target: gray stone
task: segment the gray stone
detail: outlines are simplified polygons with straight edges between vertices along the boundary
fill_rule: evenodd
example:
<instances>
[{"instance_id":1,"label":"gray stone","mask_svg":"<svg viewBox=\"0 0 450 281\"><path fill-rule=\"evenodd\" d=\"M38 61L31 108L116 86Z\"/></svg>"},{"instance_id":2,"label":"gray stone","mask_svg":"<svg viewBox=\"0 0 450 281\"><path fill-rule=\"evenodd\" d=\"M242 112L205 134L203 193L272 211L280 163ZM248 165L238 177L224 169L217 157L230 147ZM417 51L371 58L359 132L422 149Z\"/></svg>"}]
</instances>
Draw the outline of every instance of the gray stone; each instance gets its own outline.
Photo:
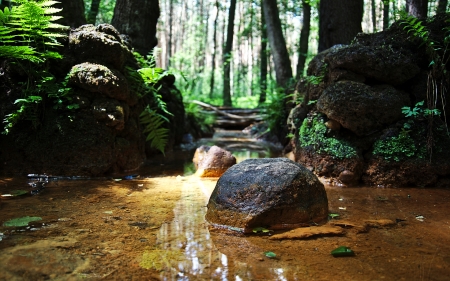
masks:
<instances>
[{"instance_id":1,"label":"gray stone","mask_svg":"<svg viewBox=\"0 0 450 281\"><path fill-rule=\"evenodd\" d=\"M219 180L209 200L206 220L215 226L237 228L247 233L256 227L265 227L271 229L289 229L312 223L318 223L325 220L328 215L328 205L327 196L323 185L314 174L303 166L286 158L269 158L265 159L248 159L233 166L225 172Z\"/></svg>"},{"instance_id":2,"label":"gray stone","mask_svg":"<svg viewBox=\"0 0 450 281\"><path fill-rule=\"evenodd\" d=\"M350 81L340 81L329 86L322 94L317 103L317 109L321 112L327 115L328 118L335 120L343 126L359 136L367 135L397 121L403 117L401 108L410 105L409 96L388 85L381 85L373 87L361 83Z\"/></svg>"}]
</instances>

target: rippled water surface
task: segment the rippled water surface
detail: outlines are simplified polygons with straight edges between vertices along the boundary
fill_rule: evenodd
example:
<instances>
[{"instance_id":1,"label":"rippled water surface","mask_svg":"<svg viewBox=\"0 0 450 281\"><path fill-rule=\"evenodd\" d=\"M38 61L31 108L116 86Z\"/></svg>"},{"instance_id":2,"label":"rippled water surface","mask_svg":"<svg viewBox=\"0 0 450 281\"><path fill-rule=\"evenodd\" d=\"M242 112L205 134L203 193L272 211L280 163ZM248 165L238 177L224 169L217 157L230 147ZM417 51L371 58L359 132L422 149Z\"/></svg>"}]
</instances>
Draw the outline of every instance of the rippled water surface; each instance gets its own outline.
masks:
<instances>
[{"instance_id":1,"label":"rippled water surface","mask_svg":"<svg viewBox=\"0 0 450 281\"><path fill-rule=\"evenodd\" d=\"M327 222L344 228L345 233L338 236L319 236L308 239L271 240L272 233L241 236L210 229L204 219L206 204L218 179L200 179L192 176L192 167L188 166L193 153L176 151L163 159L155 159L139 172L140 177L129 180L108 178L84 180L61 179L50 181L38 195L25 195L0 201L0 223L19 217L34 216L43 218L27 227L14 227L0 226L0 280L83 280L87 279L116 280L450 280L450 190L407 188L392 189L363 187L349 188L326 186L330 212L339 215ZM0 181L0 193L5 194L18 189L29 190L28 179L24 177L9 178L4 176ZM356 253L353 257L333 257L330 252L340 246L347 246ZM242 158L274 156L268 149L259 147L253 154L242 151ZM275 253L276 258L269 258L264 253L269 251Z\"/></svg>"}]
</instances>

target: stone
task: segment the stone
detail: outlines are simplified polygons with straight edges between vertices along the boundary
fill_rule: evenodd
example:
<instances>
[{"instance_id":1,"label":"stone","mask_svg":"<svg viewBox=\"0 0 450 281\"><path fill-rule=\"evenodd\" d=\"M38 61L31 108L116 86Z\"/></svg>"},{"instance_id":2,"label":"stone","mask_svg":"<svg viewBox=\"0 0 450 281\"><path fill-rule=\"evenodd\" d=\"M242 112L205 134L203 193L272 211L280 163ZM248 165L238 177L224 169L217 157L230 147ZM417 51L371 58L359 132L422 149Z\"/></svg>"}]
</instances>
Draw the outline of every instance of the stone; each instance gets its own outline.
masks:
<instances>
[{"instance_id":1,"label":"stone","mask_svg":"<svg viewBox=\"0 0 450 281\"><path fill-rule=\"evenodd\" d=\"M109 67L111 67L123 71L127 58L132 55L126 44L122 39L118 31L111 25L107 24L103 24L96 26L89 24L88 25L84 25L72 31L69 36L69 47L74 56L77 63L86 62L101 62Z\"/></svg>"},{"instance_id":2,"label":"stone","mask_svg":"<svg viewBox=\"0 0 450 281\"><path fill-rule=\"evenodd\" d=\"M72 67L69 78L70 85L78 87L92 93L99 93L106 97L119 100L126 100L130 97L128 83L124 75L118 71L99 64L89 63L82 63Z\"/></svg>"},{"instance_id":3,"label":"stone","mask_svg":"<svg viewBox=\"0 0 450 281\"><path fill-rule=\"evenodd\" d=\"M196 165L197 169L196 175L200 177L220 177L227 169L236 164L236 158L228 151L221 148L217 146L207 147L209 146L201 146L196 150L193 161Z\"/></svg>"},{"instance_id":4,"label":"stone","mask_svg":"<svg viewBox=\"0 0 450 281\"><path fill-rule=\"evenodd\" d=\"M319 223L326 220L328 215L328 201L324 186L313 173L301 165L285 158L267 158L263 159L248 159L233 166L220 177L210 198L207 207L206 220L214 226L238 229L246 233L251 233L253 228L260 227L271 229L291 229L311 223Z\"/></svg>"},{"instance_id":5,"label":"stone","mask_svg":"<svg viewBox=\"0 0 450 281\"><path fill-rule=\"evenodd\" d=\"M359 136L367 135L381 129L387 125L394 123L403 117L401 108L405 106L409 106L410 102L408 94L398 91L394 87L387 85L380 85L372 87L361 83L350 81L339 81L329 86L320 97L317 103L317 110L325 114L328 118L336 121L346 128L353 132Z\"/></svg>"}]
</instances>

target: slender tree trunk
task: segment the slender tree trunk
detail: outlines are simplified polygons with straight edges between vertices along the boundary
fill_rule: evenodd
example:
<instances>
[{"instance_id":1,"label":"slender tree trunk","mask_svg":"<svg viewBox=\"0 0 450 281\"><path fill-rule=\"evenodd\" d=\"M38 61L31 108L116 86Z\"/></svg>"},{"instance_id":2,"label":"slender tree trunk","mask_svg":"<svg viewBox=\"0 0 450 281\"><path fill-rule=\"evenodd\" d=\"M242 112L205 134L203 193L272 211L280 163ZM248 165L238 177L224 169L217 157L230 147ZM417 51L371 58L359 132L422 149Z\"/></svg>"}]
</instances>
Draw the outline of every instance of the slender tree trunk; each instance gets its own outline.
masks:
<instances>
[{"instance_id":1,"label":"slender tree trunk","mask_svg":"<svg viewBox=\"0 0 450 281\"><path fill-rule=\"evenodd\" d=\"M212 100L213 97L215 80L215 68L216 64L215 63L216 59L217 39L217 30L219 14L220 5L219 4L219 0L216 0L215 4L216 10L216 14L214 22L213 31L213 46L211 68L210 90L209 96Z\"/></svg>"},{"instance_id":2,"label":"slender tree trunk","mask_svg":"<svg viewBox=\"0 0 450 281\"><path fill-rule=\"evenodd\" d=\"M372 18L373 32L374 34L377 30L376 25L376 9L375 0L371 0L371 11L372 15L371 13Z\"/></svg>"},{"instance_id":3,"label":"slender tree trunk","mask_svg":"<svg viewBox=\"0 0 450 281\"><path fill-rule=\"evenodd\" d=\"M62 19L58 20L58 23L69 26L73 28L76 28L82 25L86 24L85 9L83 0L73 0L69 1L60 1L53 6L56 8L61 8L63 9L59 15L63 17Z\"/></svg>"},{"instance_id":4,"label":"slender tree trunk","mask_svg":"<svg viewBox=\"0 0 450 281\"><path fill-rule=\"evenodd\" d=\"M389 27L389 9L390 1L388 0L383 0L383 30L387 30Z\"/></svg>"},{"instance_id":5,"label":"slender tree trunk","mask_svg":"<svg viewBox=\"0 0 450 281\"><path fill-rule=\"evenodd\" d=\"M428 11L428 0L406 0L406 11L408 14L418 18L423 19L427 17Z\"/></svg>"},{"instance_id":6,"label":"slender tree trunk","mask_svg":"<svg viewBox=\"0 0 450 281\"><path fill-rule=\"evenodd\" d=\"M283 35L282 28L277 5L276 1L272 0L263 0L263 8L266 22L267 30L267 34L269 41L271 51L275 67L276 80L278 85L279 86L285 89L289 88L292 77L292 70L289 55L287 51L285 40Z\"/></svg>"},{"instance_id":7,"label":"slender tree trunk","mask_svg":"<svg viewBox=\"0 0 450 281\"><path fill-rule=\"evenodd\" d=\"M263 104L266 100L267 92L267 70L268 66L267 53L267 34L266 25L263 6L261 6L261 39L260 62L260 90L259 105Z\"/></svg>"},{"instance_id":8,"label":"slender tree trunk","mask_svg":"<svg viewBox=\"0 0 450 281\"><path fill-rule=\"evenodd\" d=\"M448 4L448 0L439 0L437 8L437 13L445 13L447 9Z\"/></svg>"},{"instance_id":9,"label":"slender tree trunk","mask_svg":"<svg viewBox=\"0 0 450 281\"><path fill-rule=\"evenodd\" d=\"M224 77L223 100L223 106L232 106L231 95L231 84L230 86L231 80L231 52L233 44L234 30L234 22L236 6L236 0L231 0L229 11L228 22L227 35L226 44L224 50L223 58L224 72Z\"/></svg>"},{"instance_id":10,"label":"slender tree trunk","mask_svg":"<svg viewBox=\"0 0 450 281\"><path fill-rule=\"evenodd\" d=\"M169 68L170 64L170 59L172 56L172 46L173 28L173 7L174 5L173 0L170 0L169 3L169 33L167 43L167 55L166 68Z\"/></svg>"},{"instance_id":11,"label":"slender tree trunk","mask_svg":"<svg viewBox=\"0 0 450 281\"><path fill-rule=\"evenodd\" d=\"M363 15L363 0L320 0L319 17L319 52L329 48L337 44L349 44L358 33L362 31L361 23Z\"/></svg>"},{"instance_id":12,"label":"slender tree trunk","mask_svg":"<svg viewBox=\"0 0 450 281\"><path fill-rule=\"evenodd\" d=\"M160 12L158 0L139 1L127 0L117 0L112 21L112 25L121 33L129 35L132 41L133 46L137 52L138 52L142 55L146 55L157 45L156 32L156 27Z\"/></svg>"},{"instance_id":13,"label":"slender tree trunk","mask_svg":"<svg viewBox=\"0 0 450 281\"><path fill-rule=\"evenodd\" d=\"M310 25L311 11L311 7L308 1L302 0L303 13L303 17L302 28L300 36L299 51L299 55L296 74L296 79L299 80L303 73L308 53L309 44Z\"/></svg>"},{"instance_id":14,"label":"slender tree trunk","mask_svg":"<svg viewBox=\"0 0 450 281\"><path fill-rule=\"evenodd\" d=\"M97 14L98 16L99 8L101 0L92 0L91 3L91 5L87 20L88 25L89 24L93 24L95 25Z\"/></svg>"}]
</instances>

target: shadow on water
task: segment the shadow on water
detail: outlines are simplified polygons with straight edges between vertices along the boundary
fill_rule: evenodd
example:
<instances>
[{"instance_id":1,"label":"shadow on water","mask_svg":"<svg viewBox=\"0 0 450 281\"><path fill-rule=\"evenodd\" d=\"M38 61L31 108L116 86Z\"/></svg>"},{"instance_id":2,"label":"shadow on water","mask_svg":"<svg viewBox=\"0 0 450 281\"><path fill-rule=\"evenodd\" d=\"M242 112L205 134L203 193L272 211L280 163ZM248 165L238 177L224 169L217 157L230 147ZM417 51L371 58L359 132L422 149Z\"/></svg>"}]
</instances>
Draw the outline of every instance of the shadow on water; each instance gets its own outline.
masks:
<instances>
[{"instance_id":1,"label":"shadow on water","mask_svg":"<svg viewBox=\"0 0 450 281\"><path fill-rule=\"evenodd\" d=\"M0 223L15 217L32 216L42 217L41 224L22 229L0 226L0 280L157 280L367 280L449 280L450 272L450 190L438 189L398 188L394 189L365 187L347 188L326 185L330 212L336 215L328 224L340 225L346 232L341 236L319 236L308 239L273 240L273 233L241 236L210 229L204 218L208 199L218 179L202 179L191 176L194 170L190 166L195 148L202 144L211 145L216 144L231 151L239 159L278 156L279 151L267 144L253 141L238 133L221 132L210 140L203 140L191 147L167 153L166 157L150 161L137 173L141 176L132 179L60 180L50 181L39 195L0 201ZM27 186L27 178L1 178L0 183L1 194ZM356 254L350 257L334 257L329 253L340 246L350 247ZM265 252L273 252L277 257L265 256Z\"/></svg>"}]
</instances>

